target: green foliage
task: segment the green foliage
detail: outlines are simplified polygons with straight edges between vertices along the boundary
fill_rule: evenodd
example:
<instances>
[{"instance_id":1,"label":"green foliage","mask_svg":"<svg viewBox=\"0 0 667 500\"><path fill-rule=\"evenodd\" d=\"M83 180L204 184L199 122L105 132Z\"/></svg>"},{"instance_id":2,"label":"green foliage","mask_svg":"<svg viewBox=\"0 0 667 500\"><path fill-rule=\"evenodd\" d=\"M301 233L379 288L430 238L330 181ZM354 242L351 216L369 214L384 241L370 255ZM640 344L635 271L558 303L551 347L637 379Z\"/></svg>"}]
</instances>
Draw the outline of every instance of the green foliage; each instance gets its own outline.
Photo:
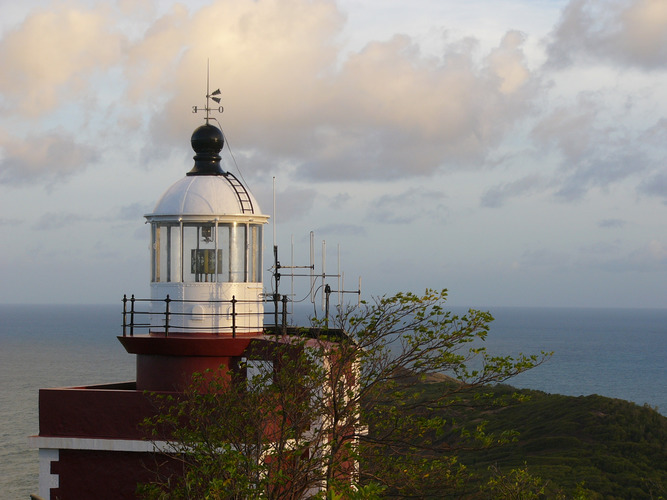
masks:
<instances>
[{"instance_id":1,"label":"green foliage","mask_svg":"<svg viewBox=\"0 0 667 500\"><path fill-rule=\"evenodd\" d=\"M524 464L523 468L513 469L507 474L501 474L500 469L496 466L490 467L492 474L483 490L490 493L490 498L510 500L530 500L542 498L545 494L546 488L544 482L541 478L533 476L528 472L528 467Z\"/></svg>"},{"instance_id":2,"label":"green foliage","mask_svg":"<svg viewBox=\"0 0 667 500\"><path fill-rule=\"evenodd\" d=\"M519 390L503 385L491 388L499 397L517 392L525 396L524 404L499 407L495 412L469 415L471 419L485 418L489 432L510 428L518 430L517 438L503 446L474 452L463 451L458 458L481 477L489 467L501 467L506 470L519 468L526 463L531 472L545 481L547 498L552 498L559 490L569 498L616 498L651 499L666 498L667 478L667 418L648 407L641 407L629 402L597 396L573 397L558 395L549 395L539 391Z\"/></svg>"},{"instance_id":3,"label":"green foliage","mask_svg":"<svg viewBox=\"0 0 667 500\"><path fill-rule=\"evenodd\" d=\"M457 496L469 486L472 472L459 458L460 451L493 447L512 441L515 436L506 429L490 429L482 419L470 416L518 402L516 398L487 391L488 384L499 383L542 362L549 354L512 357L490 356L483 347L492 318L489 313L472 310L460 317L444 310L446 291L427 290L423 295L404 293L379 298L357 309L341 311L331 323L331 331L319 325L319 338L278 336L263 347L265 361L255 376L248 378L244 366L230 367L230 373L199 375L181 399L161 401L160 415L145 422L156 439L168 439L167 455L179 465L178 475L167 470L152 484L141 488L146 498L299 498L318 489L322 498L374 498L378 496L433 498Z\"/></svg>"}]
</instances>

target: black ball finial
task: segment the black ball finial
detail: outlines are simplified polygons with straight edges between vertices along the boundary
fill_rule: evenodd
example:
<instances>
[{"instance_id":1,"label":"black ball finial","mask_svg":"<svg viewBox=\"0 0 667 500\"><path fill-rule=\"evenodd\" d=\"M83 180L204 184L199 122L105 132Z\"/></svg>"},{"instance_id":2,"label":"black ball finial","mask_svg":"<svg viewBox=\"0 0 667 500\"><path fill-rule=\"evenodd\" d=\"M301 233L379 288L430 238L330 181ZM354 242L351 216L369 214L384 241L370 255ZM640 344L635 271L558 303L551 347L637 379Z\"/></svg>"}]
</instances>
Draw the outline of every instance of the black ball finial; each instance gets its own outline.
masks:
<instances>
[{"instance_id":1,"label":"black ball finial","mask_svg":"<svg viewBox=\"0 0 667 500\"><path fill-rule=\"evenodd\" d=\"M221 157L219 154L224 145L224 137L222 131L215 126L207 123L199 127L193 132L191 139L191 144L193 149L196 153L194 157L195 163L193 167L186 175L225 175L220 164Z\"/></svg>"}]
</instances>

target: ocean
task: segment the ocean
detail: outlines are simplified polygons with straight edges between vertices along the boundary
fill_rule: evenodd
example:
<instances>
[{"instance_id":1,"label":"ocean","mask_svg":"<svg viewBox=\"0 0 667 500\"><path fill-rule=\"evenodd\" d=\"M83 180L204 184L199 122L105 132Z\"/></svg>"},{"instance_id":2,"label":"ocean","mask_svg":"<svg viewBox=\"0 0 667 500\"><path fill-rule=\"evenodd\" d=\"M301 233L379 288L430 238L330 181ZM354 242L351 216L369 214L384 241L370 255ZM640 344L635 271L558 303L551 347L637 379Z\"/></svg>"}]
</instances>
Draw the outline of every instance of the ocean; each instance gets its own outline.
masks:
<instances>
[{"instance_id":1,"label":"ocean","mask_svg":"<svg viewBox=\"0 0 667 500\"><path fill-rule=\"evenodd\" d=\"M1 497L9 499L26 499L38 489L38 452L27 447L27 436L38 433L38 389L45 387L56 387L133 380L135 369L134 357L126 353L115 337L121 334L121 303L108 306L66 306L0 305L0 477ZM667 416L667 309L489 308L495 318L486 344L489 351L495 354L536 353L553 350L553 356L544 364L508 381L511 385L573 396L595 394L632 401L640 405L648 404Z\"/></svg>"}]
</instances>

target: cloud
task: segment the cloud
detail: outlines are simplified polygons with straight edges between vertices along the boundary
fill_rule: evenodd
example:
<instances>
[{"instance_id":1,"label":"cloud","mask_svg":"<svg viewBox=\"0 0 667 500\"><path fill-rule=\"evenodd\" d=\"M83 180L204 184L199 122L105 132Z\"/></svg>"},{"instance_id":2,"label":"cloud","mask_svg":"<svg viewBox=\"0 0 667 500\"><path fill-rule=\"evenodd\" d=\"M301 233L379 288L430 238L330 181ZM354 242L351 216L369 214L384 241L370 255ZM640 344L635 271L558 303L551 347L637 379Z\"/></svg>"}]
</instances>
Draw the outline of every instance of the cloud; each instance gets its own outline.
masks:
<instances>
[{"instance_id":1,"label":"cloud","mask_svg":"<svg viewBox=\"0 0 667 500\"><path fill-rule=\"evenodd\" d=\"M652 239L643 245L621 257L600 262L596 264L594 264L607 271L614 272L663 272L667 263L667 244L656 239Z\"/></svg>"},{"instance_id":2,"label":"cloud","mask_svg":"<svg viewBox=\"0 0 667 500\"><path fill-rule=\"evenodd\" d=\"M407 36L396 36L390 40L370 43L361 51L350 55L330 83L335 101L321 109L322 122L312 131L308 159L297 171L308 178L335 179L342 175L354 179L392 179L431 175L437 171L481 167L492 150L517 121L527 115L536 86L525 65L521 49L522 35L511 31L503 39L498 47L485 56L482 63L476 63L477 44L472 39L446 45L440 58L426 57L421 54L418 46Z\"/></svg>"},{"instance_id":3,"label":"cloud","mask_svg":"<svg viewBox=\"0 0 667 500\"><path fill-rule=\"evenodd\" d=\"M201 114L192 120L189 115L192 106L204 106L206 60L210 60L212 87L221 89L225 114L214 114L233 143L234 151L259 173L282 170L308 181L396 179L431 175L442 170L483 167L492 152L510 130L528 114L541 86L538 77L528 69L523 49L525 36L515 31L508 32L493 49L482 54L475 39L444 40L439 57L423 54L416 40L405 35L373 41L355 52L343 47L346 17L333 0L313 2L308 0L221 0L196 8L175 4L155 17L156 7L146 6L133 10L129 3L80 5L73 2L36 9L0 39L0 60L5 76L0 84L0 106L13 115L40 118L40 122L30 124L35 136L42 135L69 147L72 157L51 165L55 176L79 171L94 154L63 133L58 137L43 129L55 120L67 120L70 129L104 115L104 129L131 122L148 167L187 147L187 138ZM11 152L5 155L4 182L40 178L39 160L25 160Z\"/></svg>"},{"instance_id":4,"label":"cloud","mask_svg":"<svg viewBox=\"0 0 667 500\"><path fill-rule=\"evenodd\" d=\"M317 198L317 191L313 189L295 187L280 191L276 195L276 223L281 223L299 219L309 213L313 207ZM267 213L266 208L263 213Z\"/></svg>"},{"instance_id":5,"label":"cloud","mask_svg":"<svg viewBox=\"0 0 667 500\"><path fill-rule=\"evenodd\" d=\"M534 249L526 250L522 253L518 262L513 263L514 269L523 268L535 268L569 269L572 265L571 256L567 253L549 248L542 247Z\"/></svg>"},{"instance_id":6,"label":"cloud","mask_svg":"<svg viewBox=\"0 0 667 500\"><path fill-rule=\"evenodd\" d=\"M443 192L426 189L411 188L399 193L383 195L373 200L368 211L368 218L375 222L387 224L407 224L419 219L428 218L435 221L444 221L447 209L443 202L446 196Z\"/></svg>"},{"instance_id":7,"label":"cloud","mask_svg":"<svg viewBox=\"0 0 667 500\"><path fill-rule=\"evenodd\" d=\"M344 206L353 198L349 193L345 192L346 193L339 193L332 197L330 203L330 207L336 209L342 208Z\"/></svg>"},{"instance_id":8,"label":"cloud","mask_svg":"<svg viewBox=\"0 0 667 500\"><path fill-rule=\"evenodd\" d=\"M545 188L547 184L547 180L542 176L537 174L531 174L514 181L498 185L487 190L482 196L481 201L481 205L485 207L497 208L502 206L509 198L531 194L541 190Z\"/></svg>"},{"instance_id":9,"label":"cloud","mask_svg":"<svg viewBox=\"0 0 667 500\"><path fill-rule=\"evenodd\" d=\"M663 199L663 203L667 204L667 173L663 172L660 172L644 179L643 179L638 188L639 192L647 195L659 197Z\"/></svg>"},{"instance_id":10,"label":"cloud","mask_svg":"<svg viewBox=\"0 0 667 500\"><path fill-rule=\"evenodd\" d=\"M327 236L343 235L362 236L366 236L367 232L363 226L352 224L337 223L335 224L329 224L321 227L316 230L316 234Z\"/></svg>"},{"instance_id":11,"label":"cloud","mask_svg":"<svg viewBox=\"0 0 667 500\"><path fill-rule=\"evenodd\" d=\"M370 42L358 52L344 52L340 43L345 19L334 2L311 2L303 0L252 2L227 1L217 2L189 15L173 12L156 22L141 40L130 49L130 74L151 73L130 86L129 93L142 95L150 88L170 87L164 107L153 115L149 128L152 138L147 156L163 155L192 128L183 120L185 104L203 106L202 83L195 75L203 75L207 56L211 61L211 77L214 87L221 87L225 112L219 119L238 151L265 169L287 164L302 180L365 179L390 179L430 175L441 169L480 167L491 150L515 124L526 115L537 88L535 77L527 68L522 48L524 36L510 31L494 50L480 56L476 42L470 39L444 44L439 58L423 55L414 39L400 34L388 40ZM187 47L176 55L174 47ZM143 69L150 58L150 70ZM213 31L207 28L212 24L218 27ZM271 164L261 160L270 156Z\"/></svg>"},{"instance_id":12,"label":"cloud","mask_svg":"<svg viewBox=\"0 0 667 500\"><path fill-rule=\"evenodd\" d=\"M40 216L38 220L32 225L32 229L41 231L46 230L55 230L73 226L83 221L88 221L92 219L84 215L73 213L67 213L63 212L59 213L48 212Z\"/></svg>"},{"instance_id":13,"label":"cloud","mask_svg":"<svg viewBox=\"0 0 667 500\"><path fill-rule=\"evenodd\" d=\"M118 212L117 219L124 221L132 221L134 222L142 220L144 215L150 213L153 208L150 204L136 202L138 203L134 203L120 207Z\"/></svg>"},{"instance_id":14,"label":"cloud","mask_svg":"<svg viewBox=\"0 0 667 500\"><path fill-rule=\"evenodd\" d=\"M548 55L548 64L558 67L562 67L577 63L596 62L617 64L645 69L665 68L667 64L667 3L663 0L572 0L564 10L561 18L551 34L547 49Z\"/></svg>"},{"instance_id":15,"label":"cloud","mask_svg":"<svg viewBox=\"0 0 667 500\"><path fill-rule=\"evenodd\" d=\"M606 115L607 107L602 96L588 93L581 93L572 105L557 107L541 118L532 130L532 138L545 157L550 151L555 152L558 158L558 171L552 182L557 197L565 201L574 201L583 198L590 188L606 188L612 184L646 171L652 164L651 159L643 149L641 143L636 140L637 133L615 122Z\"/></svg>"},{"instance_id":16,"label":"cloud","mask_svg":"<svg viewBox=\"0 0 667 500\"><path fill-rule=\"evenodd\" d=\"M627 221L620 219L606 219L598 221L598 227L603 228L619 228L624 227L627 223Z\"/></svg>"},{"instance_id":17,"label":"cloud","mask_svg":"<svg viewBox=\"0 0 667 500\"><path fill-rule=\"evenodd\" d=\"M0 148L2 155L0 162L0 184L24 184L35 179L47 183L62 179L85 168L91 163L97 160L98 154L95 150L87 145L80 144L68 133L60 131L49 132L44 134L32 134L22 137L14 137L4 133L0 130Z\"/></svg>"},{"instance_id":18,"label":"cloud","mask_svg":"<svg viewBox=\"0 0 667 500\"><path fill-rule=\"evenodd\" d=\"M91 77L95 71L107 68L119 60L124 37L113 31L112 13L105 5L98 5L94 10L76 6L70 3L63 4L53 3L47 8L39 8L30 13L21 24L8 31L0 41L0 65L3 69L3 77L0 81L0 93L3 97L3 110L33 117L40 116L61 105L64 99L76 99L91 83Z\"/></svg>"},{"instance_id":19,"label":"cloud","mask_svg":"<svg viewBox=\"0 0 667 500\"><path fill-rule=\"evenodd\" d=\"M0 227L5 226L17 226L23 223L23 220L18 218L10 217L0 217Z\"/></svg>"}]
</instances>

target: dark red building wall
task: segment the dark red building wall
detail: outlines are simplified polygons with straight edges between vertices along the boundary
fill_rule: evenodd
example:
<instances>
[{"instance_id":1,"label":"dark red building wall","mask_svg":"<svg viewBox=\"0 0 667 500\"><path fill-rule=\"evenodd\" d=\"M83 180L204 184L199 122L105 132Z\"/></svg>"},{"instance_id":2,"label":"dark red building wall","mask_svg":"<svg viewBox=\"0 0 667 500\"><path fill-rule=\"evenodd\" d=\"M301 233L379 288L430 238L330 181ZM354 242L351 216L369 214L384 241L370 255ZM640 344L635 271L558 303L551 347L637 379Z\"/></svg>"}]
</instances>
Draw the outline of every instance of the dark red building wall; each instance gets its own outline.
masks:
<instances>
[{"instance_id":1,"label":"dark red building wall","mask_svg":"<svg viewBox=\"0 0 667 500\"><path fill-rule=\"evenodd\" d=\"M145 431L141 429L140 425L144 418L156 414L158 410L153 399L142 391L130 390L118 390L114 384L107 386L93 386L75 388L43 389L39 390L39 422L40 436L51 437L72 437L118 439L143 439L147 437Z\"/></svg>"},{"instance_id":2,"label":"dark red building wall","mask_svg":"<svg viewBox=\"0 0 667 500\"><path fill-rule=\"evenodd\" d=\"M137 499L136 492L137 484L149 482L155 480L156 460L169 460L163 456L157 456L147 453L76 450L60 450L59 461L51 463L51 472L59 475L59 488L51 489L51 498L59 500L84 500L88 499L103 500ZM171 460L170 469L175 473L178 468L178 462Z\"/></svg>"}]
</instances>

